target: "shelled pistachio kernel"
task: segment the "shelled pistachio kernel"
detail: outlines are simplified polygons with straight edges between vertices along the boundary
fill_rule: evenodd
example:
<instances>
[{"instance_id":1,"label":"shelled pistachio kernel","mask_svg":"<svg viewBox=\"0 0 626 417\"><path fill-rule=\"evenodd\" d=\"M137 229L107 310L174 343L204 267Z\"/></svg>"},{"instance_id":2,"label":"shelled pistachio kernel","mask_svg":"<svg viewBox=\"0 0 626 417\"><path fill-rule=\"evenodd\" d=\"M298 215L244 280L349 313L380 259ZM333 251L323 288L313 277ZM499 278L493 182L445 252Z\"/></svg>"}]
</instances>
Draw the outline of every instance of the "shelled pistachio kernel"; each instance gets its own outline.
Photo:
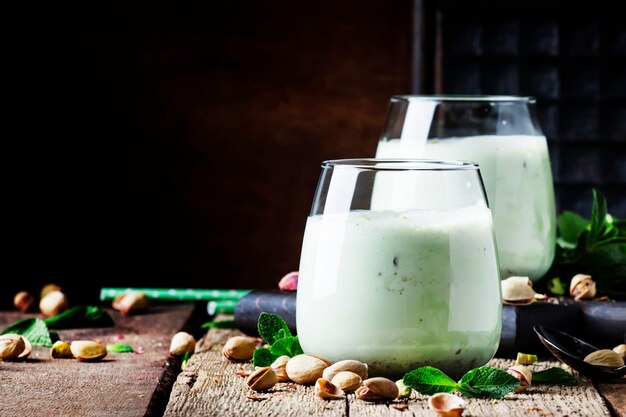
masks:
<instances>
[{"instance_id":1,"label":"shelled pistachio kernel","mask_svg":"<svg viewBox=\"0 0 626 417\"><path fill-rule=\"evenodd\" d=\"M90 362L102 360L107 354L107 351L105 346L99 343L92 341L82 340L80 341L75 341L71 342L70 347L71 352L74 357L80 361Z\"/></svg>"},{"instance_id":2,"label":"shelled pistachio kernel","mask_svg":"<svg viewBox=\"0 0 626 417\"><path fill-rule=\"evenodd\" d=\"M530 365L535 363L539 360L538 359L537 355L533 354L527 354L520 352L517 353L516 363L520 365Z\"/></svg>"},{"instance_id":3,"label":"shelled pistachio kernel","mask_svg":"<svg viewBox=\"0 0 626 417\"><path fill-rule=\"evenodd\" d=\"M71 350L71 343L64 341L57 341L52 345L51 350L51 357L54 359L70 359L74 357Z\"/></svg>"},{"instance_id":4,"label":"shelled pistachio kernel","mask_svg":"<svg viewBox=\"0 0 626 417\"><path fill-rule=\"evenodd\" d=\"M410 397L411 393L411 388L405 385L402 379L396 381L396 384L398 388L398 394L397 398L400 399L405 399Z\"/></svg>"}]
</instances>

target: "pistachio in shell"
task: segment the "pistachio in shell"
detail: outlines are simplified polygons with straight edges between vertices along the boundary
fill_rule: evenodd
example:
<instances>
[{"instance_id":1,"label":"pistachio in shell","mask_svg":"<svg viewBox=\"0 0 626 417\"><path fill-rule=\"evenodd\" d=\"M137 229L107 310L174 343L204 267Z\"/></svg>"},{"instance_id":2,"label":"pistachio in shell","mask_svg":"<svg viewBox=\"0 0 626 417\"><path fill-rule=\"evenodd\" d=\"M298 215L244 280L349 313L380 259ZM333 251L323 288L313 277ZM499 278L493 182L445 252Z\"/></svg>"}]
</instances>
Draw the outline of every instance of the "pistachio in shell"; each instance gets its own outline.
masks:
<instances>
[{"instance_id":1,"label":"pistachio in shell","mask_svg":"<svg viewBox=\"0 0 626 417\"><path fill-rule=\"evenodd\" d=\"M502 297L504 304L521 305L527 305L533 303L537 297L537 293L532 288L532 281L527 277L513 276L501 281Z\"/></svg>"},{"instance_id":2,"label":"pistachio in shell","mask_svg":"<svg viewBox=\"0 0 626 417\"><path fill-rule=\"evenodd\" d=\"M65 311L68 307L68 303L65 294L60 291L51 291L44 296L40 301L39 306L41 313L46 317L53 317Z\"/></svg>"},{"instance_id":3,"label":"pistachio in shell","mask_svg":"<svg viewBox=\"0 0 626 417\"><path fill-rule=\"evenodd\" d=\"M32 306L34 302L34 298L33 295L25 291L19 291L14 297L14 304L15 308L23 313L27 312Z\"/></svg>"},{"instance_id":4,"label":"pistachio in shell","mask_svg":"<svg viewBox=\"0 0 626 417\"><path fill-rule=\"evenodd\" d=\"M586 299L590 299L596 296L596 283L592 279L591 275L580 274L576 274L572 279L570 283L570 295L576 299L574 300Z\"/></svg>"},{"instance_id":5,"label":"pistachio in shell","mask_svg":"<svg viewBox=\"0 0 626 417\"><path fill-rule=\"evenodd\" d=\"M102 359L107 355L107 351L105 346L99 343L92 341L82 340L71 342L70 349L73 356L80 361L91 362L98 361Z\"/></svg>"},{"instance_id":6,"label":"pistachio in shell","mask_svg":"<svg viewBox=\"0 0 626 417\"><path fill-rule=\"evenodd\" d=\"M340 399L344 398L344 394L343 390L335 385L331 382L327 380L322 378L318 378L315 384L315 392L317 396L323 399L328 400L333 400Z\"/></svg>"},{"instance_id":7,"label":"pistachio in shell","mask_svg":"<svg viewBox=\"0 0 626 417\"><path fill-rule=\"evenodd\" d=\"M287 363L291 358L286 355L282 355L275 360L270 366L273 368L277 375L278 382L286 382L291 380L287 374L286 367Z\"/></svg>"},{"instance_id":8,"label":"pistachio in shell","mask_svg":"<svg viewBox=\"0 0 626 417\"><path fill-rule=\"evenodd\" d=\"M12 360L16 359L23 353L26 348L25 339L21 335L13 334L5 334L0 336L0 360Z\"/></svg>"},{"instance_id":9,"label":"pistachio in shell","mask_svg":"<svg viewBox=\"0 0 626 417\"><path fill-rule=\"evenodd\" d=\"M126 291L115 298L112 303L112 307L117 310L124 314L128 314L135 311L139 311L147 308L150 304L150 300L144 292L140 291Z\"/></svg>"},{"instance_id":10,"label":"pistachio in shell","mask_svg":"<svg viewBox=\"0 0 626 417\"><path fill-rule=\"evenodd\" d=\"M51 350L51 357L54 359L70 359L74 357L71 350L71 344L66 341L61 341L59 340L52 345Z\"/></svg>"},{"instance_id":11,"label":"pistachio in shell","mask_svg":"<svg viewBox=\"0 0 626 417\"><path fill-rule=\"evenodd\" d=\"M624 360L621 355L609 349L601 349L588 354L583 360L587 363L600 367L610 369L619 367L624 365Z\"/></svg>"},{"instance_id":12,"label":"pistachio in shell","mask_svg":"<svg viewBox=\"0 0 626 417\"><path fill-rule=\"evenodd\" d=\"M326 368L323 373L323 378L327 380L332 381L335 375L340 372L347 371L352 372L360 376L363 380L368 378L368 365L362 362L355 360L349 360L342 360L335 363Z\"/></svg>"},{"instance_id":13,"label":"pistachio in shell","mask_svg":"<svg viewBox=\"0 0 626 417\"><path fill-rule=\"evenodd\" d=\"M235 336L228 339L223 348L222 353L228 360L235 361L248 361L251 359L256 348L256 340L249 337L239 336Z\"/></svg>"},{"instance_id":14,"label":"pistachio in shell","mask_svg":"<svg viewBox=\"0 0 626 417\"><path fill-rule=\"evenodd\" d=\"M350 392L354 391L360 387L362 383L362 378L357 374L353 372L349 371L342 371L336 374L335 374L331 382L335 386L344 391Z\"/></svg>"},{"instance_id":15,"label":"pistachio in shell","mask_svg":"<svg viewBox=\"0 0 626 417\"><path fill-rule=\"evenodd\" d=\"M464 400L456 395L445 393L438 393L429 397L428 401L429 407L442 417L460 417L465 409L466 404Z\"/></svg>"},{"instance_id":16,"label":"pistachio in shell","mask_svg":"<svg viewBox=\"0 0 626 417\"><path fill-rule=\"evenodd\" d=\"M246 382L248 386L252 389L256 391L264 391L269 389L273 387L278 381L277 375L271 367L263 367L250 374Z\"/></svg>"},{"instance_id":17,"label":"pistachio in shell","mask_svg":"<svg viewBox=\"0 0 626 417\"><path fill-rule=\"evenodd\" d=\"M301 354L293 357L286 363L286 373L291 380L297 383L305 385L310 385L315 383L317 379L322 378L323 372L330 364L330 362L322 358L313 355L305 354Z\"/></svg>"},{"instance_id":18,"label":"pistachio in shell","mask_svg":"<svg viewBox=\"0 0 626 417\"><path fill-rule=\"evenodd\" d=\"M173 337L170 345L169 352L172 356L183 356L185 353L194 354L196 342L193 336L188 333L184 332L177 332Z\"/></svg>"},{"instance_id":19,"label":"pistachio in shell","mask_svg":"<svg viewBox=\"0 0 626 417\"><path fill-rule=\"evenodd\" d=\"M626 344L621 344L613 348L613 351L621 356L624 361L626 362Z\"/></svg>"},{"instance_id":20,"label":"pistachio in shell","mask_svg":"<svg viewBox=\"0 0 626 417\"><path fill-rule=\"evenodd\" d=\"M356 397L365 401L390 401L398 397L399 391L398 386L392 381L383 377L375 377L364 380L362 386L356 390Z\"/></svg>"},{"instance_id":21,"label":"pistachio in shell","mask_svg":"<svg viewBox=\"0 0 626 417\"><path fill-rule=\"evenodd\" d=\"M516 378L520 381L520 386L513 391L517 393L524 390L531 385L532 379L532 372L524 365L519 364L510 367L506 372Z\"/></svg>"}]
</instances>

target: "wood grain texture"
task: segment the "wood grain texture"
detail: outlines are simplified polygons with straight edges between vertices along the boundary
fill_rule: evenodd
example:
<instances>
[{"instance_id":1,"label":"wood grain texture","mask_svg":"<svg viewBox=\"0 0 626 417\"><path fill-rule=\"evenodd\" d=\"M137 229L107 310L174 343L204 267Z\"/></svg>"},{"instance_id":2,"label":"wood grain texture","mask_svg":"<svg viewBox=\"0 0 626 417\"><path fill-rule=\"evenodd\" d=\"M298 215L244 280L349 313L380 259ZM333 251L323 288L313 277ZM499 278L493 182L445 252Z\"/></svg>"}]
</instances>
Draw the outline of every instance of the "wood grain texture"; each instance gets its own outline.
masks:
<instances>
[{"instance_id":1,"label":"wood grain texture","mask_svg":"<svg viewBox=\"0 0 626 417\"><path fill-rule=\"evenodd\" d=\"M356 399L352 393L344 400L328 402L315 397L311 387L304 387L291 383L279 384L269 392L257 395L265 400L257 401L247 398L252 392L247 389L244 378L235 374L240 369L252 370L251 364L232 364L221 356L222 345L229 337L241 333L237 331L211 329L202 340L195 355L191 359L188 366L175 383L165 417L196 416L267 416L300 415L337 416L434 416L427 404L427 396L413 392L409 400L386 403L369 403ZM602 397L591 382L577 375L580 385L571 387L535 385L518 394L509 394L503 400L468 399L466 415L477 416L611 416ZM495 359L489 365L505 369L512 364L513 360ZM535 372L561 363L545 361L532 366ZM409 409L403 411L396 409L405 402Z\"/></svg>"},{"instance_id":2,"label":"wood grain texture","mask_svg":"<svg viewBox=\"0 0 626 417\"><path fill-rule=\"evenodd\" d=\"M86 363L72 359L52 360L49 355L50 348L35 347L29 359L24 362L0 362L0 416L70 416L74 417L93 416L143 416L162 372L164 364L167 360L169 344L173 334L181 328L190 315L194 306L152 307L148 313L126 317L111 311L117 326L107 328L66 330L58 331L62 340L75 340L82 339L97 340L103 343L115 342L128 343L136 350L144 353L120 354L109 353L102 362ZM0 328L22 316L16 313L0 314Z\"/></svg>"}]
</instances>

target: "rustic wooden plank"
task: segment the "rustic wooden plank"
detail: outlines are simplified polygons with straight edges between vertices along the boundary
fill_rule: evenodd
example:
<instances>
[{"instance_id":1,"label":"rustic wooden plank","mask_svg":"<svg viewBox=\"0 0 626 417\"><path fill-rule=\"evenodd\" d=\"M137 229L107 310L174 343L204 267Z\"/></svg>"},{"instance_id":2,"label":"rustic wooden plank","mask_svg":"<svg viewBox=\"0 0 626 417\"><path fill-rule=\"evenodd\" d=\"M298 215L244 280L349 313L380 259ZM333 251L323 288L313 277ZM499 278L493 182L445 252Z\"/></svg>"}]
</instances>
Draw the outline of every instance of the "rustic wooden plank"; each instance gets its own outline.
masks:
<instances>
[{"instance_id":1,"label":"rustic wooden plank","mask_svg":"<svg viewBox=\"0 0 626 417\"><path fill-rule=\"evenodd\" d=\"M616 417L622 417L626 416L626 376L618 380L609 382L605 382L597 384L598 391L605 399L609 408Z\"/></svg>"},{"instance_id":2,"label":"rustic wooden plank","mask_svg":"<svg viewBox=\"0 0 626 417\"><path fill-rule=\"evenodd\" d=\"M157 305L144 314L125 317L115 311L110 311L116 323L116 327L92 329L59 330L61 340L87 339L98 340L103 343L116 342L127 343L142 354L109 354L103 362L85 363L70 359L62 360L51 360L49 354L49 348L35 347L31 356L26 362L0 362L0 408L2 415L53 416L143 416L160 377L167 358L170 339L174 333L183 326L193 310L193 305L162 307ZM0 317L0 326L4 325L24 316L17 313L2 313Z\"/></svg>"},{"instance_id":3,"label":"rustic wooden plank","mask_svg":"<svg viewBox=\"0 0 626 417\"><path fill-rule=\"evenodd\" d=\"M211 329L200 342L196 353L191 359L187 369L180 375L173 389L165 415L169 417L190 415L207 416L237 416L244 415L267 416L290 415L343 416L432 416L433 412L428 409L427 396L413 392L409 401L395 401L388 403L368 403L357 399L351 393L345 401L324 401L314 396L312 388L291 384L280 384L267 393L257 395L265 400L255 401L247 398L252 392L247 389L244 378L236 375L237 370L252 370L251 364L233 364L224 359L220 352L224 342L230 337L241 333L235 330ZM520 394L510 394L502 400L468 399L467 415L478 416L504 415L509 416L611 416L610 412L601 396L590 381L576 374L580 382L579 386L569 387L542 385L533 385ZM544 361L532 366L535 372L553 366L566 366L557 361ZM495 359L489 365L504 368L513 364L513 360ZM400 410L405 402L408 406L407 410Z\"/></svg>"}]
</instances>

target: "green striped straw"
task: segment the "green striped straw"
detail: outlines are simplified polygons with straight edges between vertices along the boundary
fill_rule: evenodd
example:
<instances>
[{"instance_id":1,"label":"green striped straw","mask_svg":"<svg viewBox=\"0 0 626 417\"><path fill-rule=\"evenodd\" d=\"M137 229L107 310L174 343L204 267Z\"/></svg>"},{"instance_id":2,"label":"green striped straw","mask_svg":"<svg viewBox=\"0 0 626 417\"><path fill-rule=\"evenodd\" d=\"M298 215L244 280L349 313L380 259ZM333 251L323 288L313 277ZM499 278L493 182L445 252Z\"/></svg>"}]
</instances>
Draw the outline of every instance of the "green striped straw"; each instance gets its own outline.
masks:
<instances>
[{"instance_id":1,"label":"green striped straw","mask_svg":"<svg viewBox=\"0 0 626 417\"><path fill-rule=\"evenodd\" d=\"M207 311L209 315L212 315L220 313L233 314L238 300L213 300L208 302L207 307Z\"/></svg>"},{"instance_id":2,"label":"green striped straw","mask_svg":"<svg viewBox=\"0 0 626 417\"><path fill-rule=\"evenodd\" d=\"M129 291L139 291L145 293L149 299L168 301L174 300L179 301L230 301L234 303L252 290L246 289L203 289L149 288L102 288L100 294L100 301L114 300L118 296Z\"/></svg>"}]
</instances>

